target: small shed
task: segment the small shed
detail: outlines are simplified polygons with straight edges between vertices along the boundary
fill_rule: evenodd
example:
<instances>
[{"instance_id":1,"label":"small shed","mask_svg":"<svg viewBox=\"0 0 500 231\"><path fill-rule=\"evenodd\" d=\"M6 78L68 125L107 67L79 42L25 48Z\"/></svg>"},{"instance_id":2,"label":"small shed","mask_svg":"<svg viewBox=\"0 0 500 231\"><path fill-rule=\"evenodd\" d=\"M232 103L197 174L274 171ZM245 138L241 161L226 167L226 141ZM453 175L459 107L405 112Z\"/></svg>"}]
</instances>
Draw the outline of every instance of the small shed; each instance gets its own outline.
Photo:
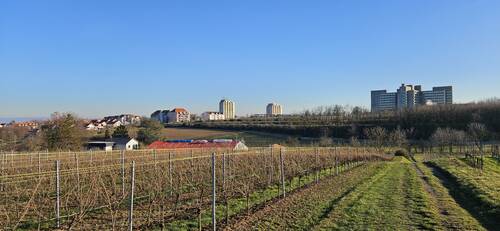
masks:
<instances>
[{"instance_id":1,"label":"small shed","mask_svg":"<svg viewBox=\"0 0 500 231\"><path fill-rule=\"evenodd\" d=\"M97 150L112 151L113 149L114 142L104 141L89 141L91 142L87 142L86 148L88 149L86 150Z\"/></svg>"}]
</instances>

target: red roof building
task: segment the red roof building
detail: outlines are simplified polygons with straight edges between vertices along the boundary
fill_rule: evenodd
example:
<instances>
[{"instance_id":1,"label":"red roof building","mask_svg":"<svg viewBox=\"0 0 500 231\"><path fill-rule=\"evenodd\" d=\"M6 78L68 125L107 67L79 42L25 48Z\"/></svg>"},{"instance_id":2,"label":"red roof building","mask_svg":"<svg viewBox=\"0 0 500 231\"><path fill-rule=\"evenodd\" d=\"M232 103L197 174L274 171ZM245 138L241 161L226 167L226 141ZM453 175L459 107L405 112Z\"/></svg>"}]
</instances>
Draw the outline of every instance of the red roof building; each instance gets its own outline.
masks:
<instances>
[{"instance_id":1,"label":"red roof building","mask_svg":"<svg viewBox=\"0 0 500 231\"><path fill-rule=\"evenodd\" d=\"M239 141L223 142L192 142L188 143L184 142L171 142L155 141L147 147L150 149L230 149L234 151L245 151L249 149L244 143Z\"/></svg>"},{"instance_id":2,"label":"red roof building","mask_svg":"<svg viewBox=\"0 0 500 231\"><path fill-rule=\"evenodd\" d=\"M170 111L167 114L169 124L170 123L178 123L189 122L190 120L190 114L186 109L182 108L174 108L174 109Z\"/></svg>"}]
</instances>

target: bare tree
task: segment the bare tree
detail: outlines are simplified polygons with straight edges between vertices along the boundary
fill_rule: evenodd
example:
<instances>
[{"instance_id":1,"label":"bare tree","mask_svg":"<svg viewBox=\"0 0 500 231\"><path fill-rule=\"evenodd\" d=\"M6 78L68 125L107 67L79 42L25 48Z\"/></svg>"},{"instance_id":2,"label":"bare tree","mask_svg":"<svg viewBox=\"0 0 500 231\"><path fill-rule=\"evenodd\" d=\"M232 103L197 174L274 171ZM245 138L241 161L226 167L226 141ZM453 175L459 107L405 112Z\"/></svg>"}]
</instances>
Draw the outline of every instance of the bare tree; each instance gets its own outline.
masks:
<instances>
[{"instance_id":1,"label":"bare tree","mask_svg":"<svg viewBox=\"0 0 500 231\"><path fill-rule=\"evenodd\" d=\"M326 146L331 146L333 143L332 139L330 137L326 136L322 136L319 141L319 145L321 146L328 147Z\"/></svg>"},{"instance_id":2,"label":"bare tree","mask_svg":"<svg viewBox=\"0 0 500 231\"><path fill-rule=\"evenodd\" d=\"M480 150L482 156L483 154L483 143L487 138L489 134L489 133L485 125L480 123L470 123L468 126L467 130L469 135L471 139L474 143L476 147Z\"/></svg>"},{"instance_id":3,"label":"bare tree","mask_svg":"<svg viewBox=\"0 0 500 231\"><path fill-rule=\"evenodd\" d=\"M387 136L388 136L387 133L386 129L381 127L375 127L373 128L368 128L364 130L365 135L373 144L376 147L380 150L382 150L383 145L384 146Z\"/></svg>"},{"instance_id":4,"label":"bare tree","mask_svg":"<svg viewBox=\"0 0 500 231\"><path fill-rule=\"evenodd\" d=\"M408 143L406 136L406 131L405 131L398 127L398 128L391 132L388 137L391 144L398 147L402 147Z\"/></svg>"}]
</instances>

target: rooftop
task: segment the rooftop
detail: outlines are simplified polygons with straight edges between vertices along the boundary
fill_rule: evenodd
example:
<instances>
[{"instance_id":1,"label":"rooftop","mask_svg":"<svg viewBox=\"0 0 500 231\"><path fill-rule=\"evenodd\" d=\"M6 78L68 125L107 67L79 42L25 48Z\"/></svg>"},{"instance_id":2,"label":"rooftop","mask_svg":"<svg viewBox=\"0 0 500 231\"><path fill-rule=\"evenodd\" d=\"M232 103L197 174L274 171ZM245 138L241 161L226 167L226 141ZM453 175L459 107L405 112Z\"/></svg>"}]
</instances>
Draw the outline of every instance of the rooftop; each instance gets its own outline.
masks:
<instances>
[{"instance_id":1,"label":"rooftop","mask_svg":"<svg viewBox=\"0 0 500 231\"><path fill-rule=\"evenodd\" d=\"M174 112L187 112L187 110L183 108L175 108L171 111Z\"/></svg>"},{"instance_id":2,"label":"rooftop","mask_svg":"<svg viewBox=\"0 0 500 231\"><path fill-rule=\"evenodd\" d=\"M196 143L174 142L171 142L155 141L147 147L150 149L186 149L207 148L219 149L229 148L235 148L239 141L225 142L218 142Z\"/></svg>"}]
</instances>

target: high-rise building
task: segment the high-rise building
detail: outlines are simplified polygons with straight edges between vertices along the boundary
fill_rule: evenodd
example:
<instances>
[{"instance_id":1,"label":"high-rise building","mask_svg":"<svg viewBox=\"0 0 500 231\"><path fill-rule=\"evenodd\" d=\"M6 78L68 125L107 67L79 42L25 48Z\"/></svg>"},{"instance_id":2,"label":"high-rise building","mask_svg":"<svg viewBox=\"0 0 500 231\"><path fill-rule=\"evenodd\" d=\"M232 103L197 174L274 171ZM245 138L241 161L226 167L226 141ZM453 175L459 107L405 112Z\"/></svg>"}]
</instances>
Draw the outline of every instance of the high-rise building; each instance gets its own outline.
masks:
<instances>
[{"instance_id":1,"label":"high-rise building","mask_svg":"<svg viewBox=\"0 0 500 231\"><path fill-rule=\"evenodd\" d=\"M387 92L387 90L377 90L371 92L371 110L374 111L379 111L394 110L396 109L397 101L397 93L395 92Z\"/></svg>"},{"instance_id":2,"label":"high-rise building","mask_svg":"<svg viewBox=\"0 0 500 231\"><path fill-rule=\"evenodd\" d=\"M272 116L281 115L283 114L282 106L278 104L274 103L269 103L266 108L266 113L268 116Z\"/></svg>"},{"instance_id":3,"label":"high-rise building","mask_svg":"<svg viewBox=\"0 0 500 231\"><path fill-rule=\"evenodd\" d=\"M453 102L453 93L452 86L446 86L444 87L433 87L433 91L422 91L422 103L430 102L434 104L452 104Z\"/></svg>"},{"instance_id":4,"label":"high-rise building","mask_svg":"<svg viewBox=\"0 0 500 231\"><path fill-rule=\"evenodd\" d=\"M223 114L226 120L227 119L235 119L235 104L233 101L225 99L224 99L220 101L219 106L219 112Z\"/></svg>"},{"instance_id":5,"label":"high-rise building","mask_svg":"<svg viewBox=\"0 0 500 231\"><path fill-rule=\"evenodd\" d=\"M422 91L422 87L419 85L408 85L402 84L400 88L395 92L387 92L387 90L376 90L371 92L371 111L381 111L398 109L411 108L421 105L451 104L453 104L453 99L452 86L435 87L430 91Z\"/></svg>"}]
</instances>

